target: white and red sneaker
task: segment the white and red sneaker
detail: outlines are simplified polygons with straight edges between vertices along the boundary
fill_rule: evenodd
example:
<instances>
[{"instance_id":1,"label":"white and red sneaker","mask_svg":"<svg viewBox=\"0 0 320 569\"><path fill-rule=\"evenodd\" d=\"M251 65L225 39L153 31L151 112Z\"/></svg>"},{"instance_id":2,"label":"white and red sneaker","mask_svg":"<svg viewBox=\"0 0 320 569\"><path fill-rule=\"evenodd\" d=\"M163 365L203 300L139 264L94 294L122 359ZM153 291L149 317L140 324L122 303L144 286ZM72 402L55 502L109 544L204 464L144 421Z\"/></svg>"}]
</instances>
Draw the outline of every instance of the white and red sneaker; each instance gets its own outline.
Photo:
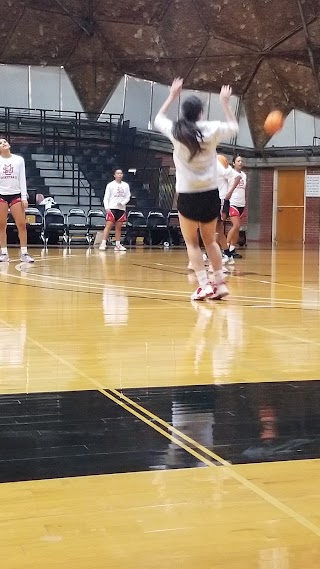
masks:
<instances>
[{"instance_id":1,"label":"white and red sneaker","mask_svg":"<svg viewBox=\"0 0 320 569\"><path fill-rule=\"evenodd\" d=\"M213 289L213 295L208 298L210 298L214 300L219 300L230 294L229 293L228 288L224 282L220 282L222 283L211 285L211 286Z\"/></svg>"},{"instance_id":2,"label":"white and red sneaker","mask_svg":"<svg viewBox=\"0 0 320 569\"><path fill-rule=\"evenodd\" d=\"M215 291L213 287L209 282L204 289L202 287L198 287L195 292L191 295L191 300L205 300L206 298L210 298L214 297Z\"/></svg>"}]
</instances>

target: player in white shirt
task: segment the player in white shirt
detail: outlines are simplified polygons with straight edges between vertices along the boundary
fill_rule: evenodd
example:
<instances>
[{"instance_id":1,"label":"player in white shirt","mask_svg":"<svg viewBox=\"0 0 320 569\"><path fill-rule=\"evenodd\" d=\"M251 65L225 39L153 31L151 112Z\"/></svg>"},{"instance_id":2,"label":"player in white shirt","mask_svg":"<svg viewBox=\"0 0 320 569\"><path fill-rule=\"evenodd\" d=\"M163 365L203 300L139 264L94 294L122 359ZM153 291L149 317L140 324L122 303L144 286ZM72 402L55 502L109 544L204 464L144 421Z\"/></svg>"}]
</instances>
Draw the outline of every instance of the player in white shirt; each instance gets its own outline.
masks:
<instances>
[{"instance_id":1,"label":"player in white shirt","mask_svg":"<svg viewBox=\"0 0 320 569\"><path fill-rule=\"evenodd\" d=\"M224 223L229 216L230 206L230 199L241 179L241 176L230 166L226 157L222 155L218 155L217 169L218 177L218 186L221 203L221 214L218 223L217 228L219 239L219 244L223 251L223 256L224 262L228 261L234 263L234 258L225 252L228 250L227 239L225 233L225 228Z\"/></svg>"},{"instance_id":2,"label":"player in white shirt","mask_svg":"<svg viewBox=\"0 0 320 569\"><path fill-rule=\"evenodd\" d=\"M99 250L106 250L108 237L114 224L115 226L115 234L116 244L114 250L115 252L120 251L126 251L126 248L120 243L121 237L121 229L123 224L126 220L126 206L130 199L131 195L129 185L123 181L123 171L117 168L114 172L114 181L107 184L104 197L104 205L106 212L106 226L103 233L103 238Z\"/></svg>"},{"instance_id":3,"label":"player in white shirt","mask_svg":"<svg viewBox=\"0 0 320 569\"><path fill-rule=\"evenodd\" d=\"M11 153L10 149L10 145L5 138L0 138L0 239L1 249L0 262L8 262L9 260L7 245L7 220L9 208L17 226L21 249L21 262L31 263L35 260L28 254L27 247L27 233L26 226L25 211L28 206L27 190L24 159L20 156Z\"/></svg>"},{"instance_id":4,"label":"player in white shirt","mask_svg":"<svg viewBox=\"0 0 320 569\"><path fill-rule=\"evenodd\" d=\"M171 140L174 148L173 157L176 169L176 190L178 194L177 207L179 214L181 230L187 247L188 257L196 274L199 286L191 296L191 300L202 300L208 298L218 299L228 295L228 290L224 282L221 253L215 238L217 221L220 210L220 200L217 185L216 146L222 140L238 132L238 124L230 105L231 89L228 85L221 88L220 99L226 118L226 122L201 120L203 113L203 105L200 99L194 96L189 97L182 103L182 116L174 123L165 115L173 102L182 92L183 79L175 79L170 89L170 94L155 118L155 127ZM214 270L214 283L210 282L206 271L197 233L198 227L210 262Z\"/></svg>"},{"instance_id":5,"label":"player in white shirt","mask_svg":"<svg viewBox=\"0 0 320 569\"><path fill-rule=\"evenodd\" d=\"M246 192L247 178L246 174L242 171L243 163L242 157L237 154L233 160L233 167L237 175L240 175L240 181L230 197L230 206L229 217L232 224L232 227L228 233L227 238L227 242L229 246L229 249L226 254L235 258L241 258L241 255L237 254L235 249L238 242L241 223L241 218L242 218L246 203Z\"/></svg>"}]
</instances>

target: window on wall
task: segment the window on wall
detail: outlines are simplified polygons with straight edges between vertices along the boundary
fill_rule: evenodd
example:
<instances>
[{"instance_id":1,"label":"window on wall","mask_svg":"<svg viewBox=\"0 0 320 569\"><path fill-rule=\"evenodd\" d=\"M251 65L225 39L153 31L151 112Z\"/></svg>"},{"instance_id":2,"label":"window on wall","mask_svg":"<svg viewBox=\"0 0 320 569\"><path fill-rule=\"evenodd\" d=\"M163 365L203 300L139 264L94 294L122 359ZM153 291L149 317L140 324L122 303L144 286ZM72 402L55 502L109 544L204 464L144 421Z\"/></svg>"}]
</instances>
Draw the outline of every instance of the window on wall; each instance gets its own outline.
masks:
<instances>
[{"instance_id":1,"label":"window on wall","mask_svg":"<svg viewBox=\"0 0 320 569\"><path fill-rule=\"evenodd\" d=\"M154 121L155 117L169 94L169 87L158 83L153 83L153 93L151 113L151 126L152 130L154 127ZM176 120L178 116L178 111L179 103L176 99L172 105L167 113L170 119Z\"/></svg>"},{"instance_id":2,"label":"window on wall","mask_svg":"<svg viewBox=\"0 0 320 569\"><path fill-rule=\"evenodd\" d=\"M29 108L29 71L28 66L10 65L0 65L0 106L7 106L21 108Z\"/></svg>"},{"instance_id":3,"label":"window on wall","mask_svg":"<svg viewBox=\"0 0 320 569\"><path fill-rule=\"evenodd\" d=\"M125 120L129 120L134 126L143 130L147 130L149 126L151 105L152 84L151 82L127 76L126 81L125 94L124 117Z\"/></svg>"},{"instance_id":4,"label":"window on wall","mask_svg":"<svg viewBox=\"0 0 320 569\"><path fill-rule=\"evenodd\" d=\"M121 78L121 79L115 88L108 101L104 109L103 108L103 113L109 113L122 114L124 107L125 83L125 76Z\"/></svg>"},{"instance_id":5,"label":"window on wall","mask_svg":"<svg viewBox=\"0 0 320 569\"><path fill-rule=\"evenodd\" d=\"M217 93L211 93L210 95L209 118L209 120L214 120L225 121L225 117L220 101L220 95ZM230 104L235 114L237 109L238 103L238 97L234 96L231 96Z\"/></svg>"},{"instance_id":6,"label":"window on wall","mask_svg":"<svg viewBox=\"0 0 320 569\"><path fill-rule=\"evenodd\" d=\"M55 111L59 111L60 107L60 85L61 67L43 67L31 66L30 71L31 94L30 99L32 108L45 109Z\"/></svg>"},{"instance_id":7,"label":"window on wall","mask_svg":"<svg viewBox=\"0 0 320 569\"><path fill-rule=\"evenodd\" d=\"M226 118L220 103L220 95L216 93L210 93L209 114L209 120L213 121L216 120L225 122ZM230 102L231 106L236 115L238 103L238 97L232 95ZM222 141L226 143L231 143L234 137L229 137L225 139Z\"/></svg>"},{"instance_id":8,"label":"window on wall","mask_svg":"<svg viewBox=\"0 0 320 569\"><path fill-rule=\"evenodd\" d=\"M237 136L237 140L236 141L239 146L249 147L253 147L253 143L251 134L246 115L244 106L242 103L239 108L238 123L239 121L239 132Z\"/></svg>"},{"instance_id":9,"label":"window on wall","mask_svg":"<svg viewBox=\"0 0 320 569\"><path fill-rule=\"evenodd\" d=\"M60 95L60 106L61 110L66 111L82 111L84 110L71 81L69 77L64 68L61 68L61 73L60 78L61 76L60 88L61 86Z\"/></svg>"},{"instance_id":10,"label":"window on wall","mask_svg":"<svg viewBox=\"0 0 320 569\"><path fill-rule=\"evenodd\" d=\"M300 146L307 146L312 145L315 134L315 120L313 116L299 111L295 111L295 145Z\"/></svg>"},{"instance_id":11,"label":"window on wall","mask_svg":"<svg viewBox=\"0 0 320 569\"><path fill-rule=\"evenodd\" d=\"M180 97L179 105L180 109L184 100L193 95L197 96L202 101L203 105L203 112L204 110L203 118L204 120L208 120L209 113L209 109L210 93L202 92L201 91L183 90Z\"/></svg>"}]
</instances>

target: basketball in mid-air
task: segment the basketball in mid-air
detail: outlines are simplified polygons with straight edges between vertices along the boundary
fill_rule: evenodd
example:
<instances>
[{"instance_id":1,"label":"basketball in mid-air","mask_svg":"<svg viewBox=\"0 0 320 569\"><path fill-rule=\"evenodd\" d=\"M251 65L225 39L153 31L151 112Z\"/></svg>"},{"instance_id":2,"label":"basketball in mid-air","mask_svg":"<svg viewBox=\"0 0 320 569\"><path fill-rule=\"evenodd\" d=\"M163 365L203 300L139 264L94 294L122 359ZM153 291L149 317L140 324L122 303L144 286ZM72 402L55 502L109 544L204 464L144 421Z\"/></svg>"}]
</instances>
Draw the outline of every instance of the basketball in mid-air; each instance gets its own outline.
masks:
<instances>
[{"instance_id":1,"label":"basketball in mid-air","mask_svg":"<svg viewBox=\"0 0 320 569\"><path fill-rule=\"evenodd\" d=\"M226 168L230 165L229 164L228 159L226 158L227 157L221 154L218 154L217 157L219 161L225 169Z\"/></svg>"},{"instance_id":2,"label":"basketball in mid-air","mask_svg":"<svg viewBox=\"0 0 320 569\"><path fill-rule=\"evenodd\" d=\"M284 124L284 117L283 113L279 110L275 110L271 112L270 112L267 117L264 124L264 128L267 134L272 135L281 130Z\"/></svg>"}]
</instances>

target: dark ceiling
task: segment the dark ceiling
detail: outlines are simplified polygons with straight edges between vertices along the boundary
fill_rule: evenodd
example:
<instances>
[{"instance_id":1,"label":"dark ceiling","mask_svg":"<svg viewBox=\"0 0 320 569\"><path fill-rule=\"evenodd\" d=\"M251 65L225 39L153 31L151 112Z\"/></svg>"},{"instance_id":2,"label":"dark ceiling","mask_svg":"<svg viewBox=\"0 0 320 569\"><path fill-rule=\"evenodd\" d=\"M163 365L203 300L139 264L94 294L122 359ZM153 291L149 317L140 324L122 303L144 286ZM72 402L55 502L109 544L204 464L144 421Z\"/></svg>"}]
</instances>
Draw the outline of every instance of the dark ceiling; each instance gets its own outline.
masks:
<instances>
[{"instance_id":1,"label":"dark ceiling","mask_svg":"<svg viewBox=\"0 0 320 569\"><path fill-rule=\"evenodd\" d=\"M186 88L218 92L222 84L230 84L243 101L255 146L262 146L268 141L262 127L264 120L270 109L279 108L287 114L294 108L320 116L320 0L1 0L0 35L0 63L17 64L63 65L70 77L85 109L96 112L100 111L119 80L125 73L167 84L176 76L184 76Z\"/></svg>"}]
</instances>

